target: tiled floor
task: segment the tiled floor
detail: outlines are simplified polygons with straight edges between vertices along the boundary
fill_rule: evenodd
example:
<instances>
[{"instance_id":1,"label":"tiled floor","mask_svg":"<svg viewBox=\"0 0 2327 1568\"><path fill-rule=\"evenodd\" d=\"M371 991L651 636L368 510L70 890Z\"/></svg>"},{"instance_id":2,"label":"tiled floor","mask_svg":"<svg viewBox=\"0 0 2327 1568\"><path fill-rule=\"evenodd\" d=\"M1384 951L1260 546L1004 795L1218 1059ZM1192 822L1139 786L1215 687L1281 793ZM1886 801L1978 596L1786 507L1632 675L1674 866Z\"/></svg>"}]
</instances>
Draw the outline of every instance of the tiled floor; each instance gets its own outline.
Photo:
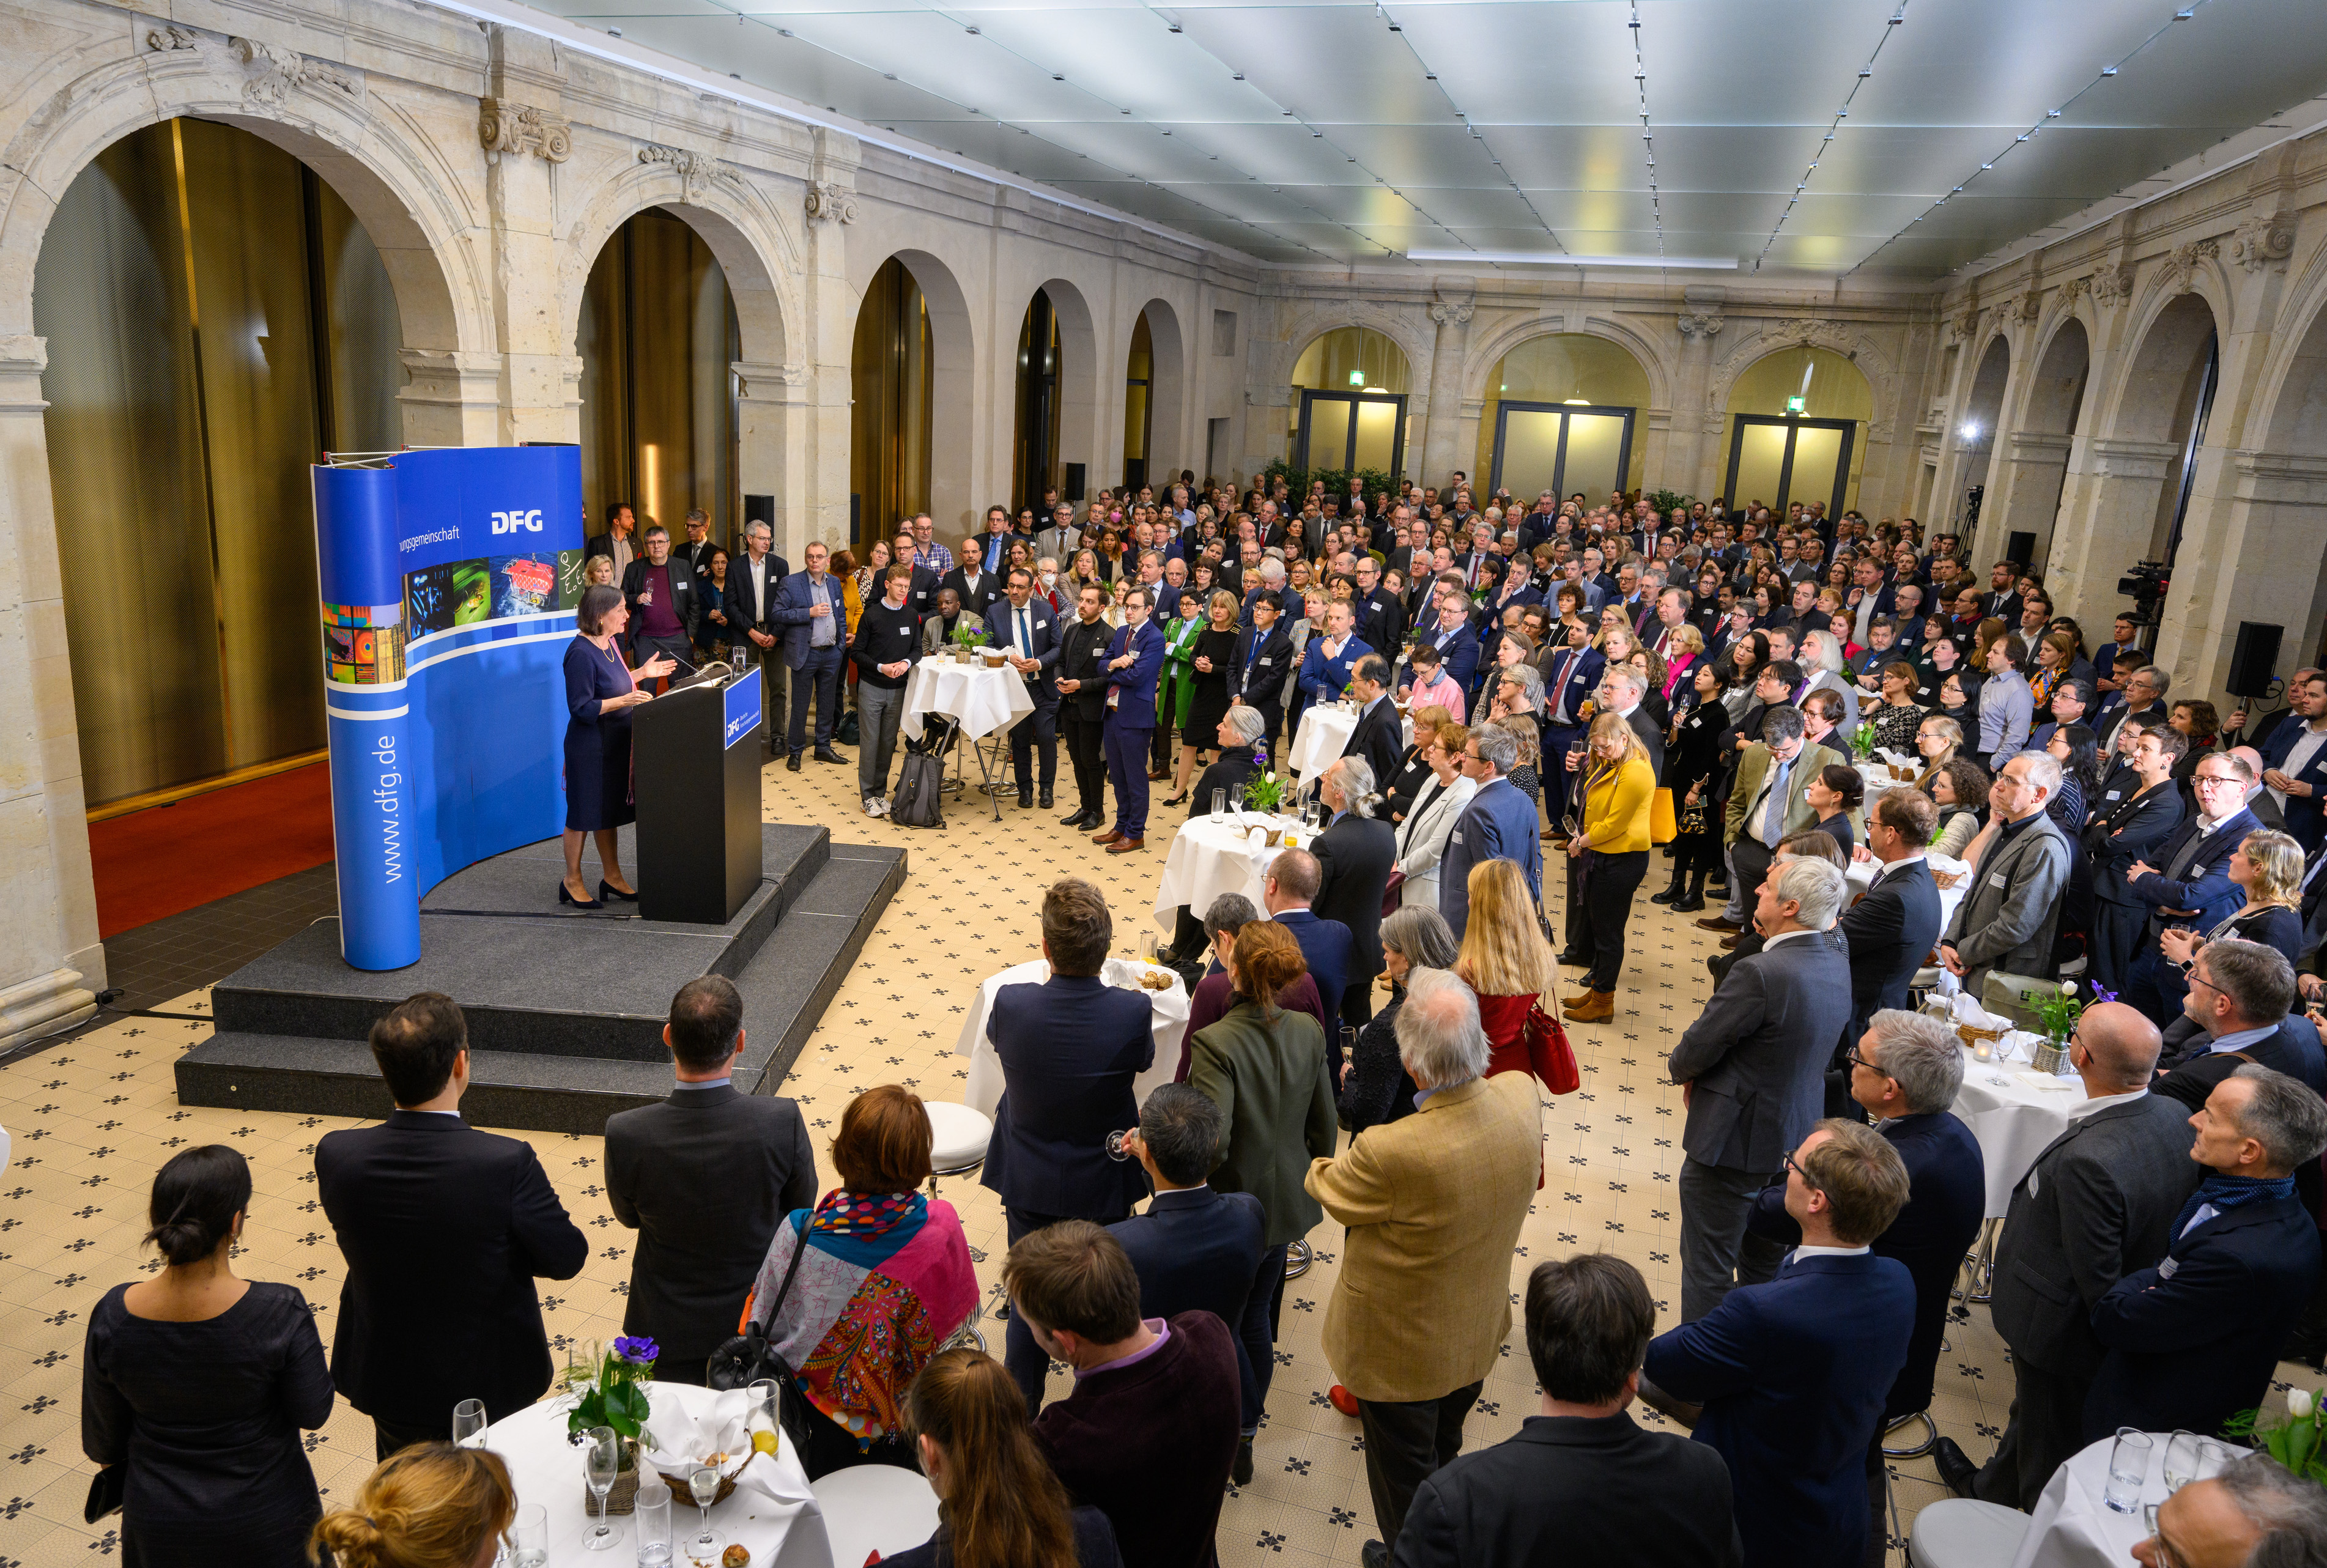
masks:
<instances>
[{"instance_id":1,"label":"tiled floor","mask_svg":"<svg viewBox=\"0 0 2327 1568\"><path fill-rule=\"evenodd\" d=\"M313 1140L341 1120L177 1107L170 1063L206 1025L133 1018L106 1024L0 1070L0 1122L14 1134L16 1159L0 1185L0 1565L85 1564L114 1551L114 1538L80 1524L89 1470L78 1445L79 1360L89 1312L107 1288L155 1266L136 1246L151 1173L164 1151L200 1142L230 1142L250 1158L257 1184L238 1268L248 1277L290 1281L307 1293L328 1345L336 1311L340 1256L312 1195ZM818 1130L833 1127L848 1096L876 1081L901 1081L934 1098L958 1095L965 1064L952 1051L973 987L987 973L1035 954L1040 890L1058 874L1081 874L1106 889L1116 910L1117 950L1143 950L1157 932L1150 905L1177 811L1158 810L1146 852L1110 858L1056 825L1056 817L1005 808L998 826L980 797L949 809L948 830L913 832L866 820L856 804L854 768L767 770L770 818L827 823L842 841L903 843L911 855L908 878L787 1084ZM1528 1223L1511 1268L1515 1291L1534 1261L1582 1249L1611 1249L1640 1265L1670 1311L1676 1272L1678 1094L1663 1080L1662 1057L1706 995L1707 937L1646 901L1654 875L1636 907L1621 1012L1613 1022L1574 1031L1585 1086L1546 1112L1551 1182ZM1280 1362L1254 1481L1228 1498L1219 1530L1220 1555L1229 1565L1354 1562L1374 1528L1355 1423L1331 1409L1318 1325L1335 1275L1340 1231L1329 1222L1316 1232L1317 1265L1288 1288ZM606 1209L596 1138L530 1134L571 1213L603 1243L579 1278L542 1287L547 1322L558 1344L618 1333L631 1239ZM1976 1458L1991 1450L2011 1399L2011 1370L1982 1308L1952 1328L1934 1414ZM1513 1433L1537 1399L1517 1326L1467 1431L1472 1448ZM349 1494L370 1467L370 1423L344 1405L308 1444L327 1502ZM943 1184L962 1215L991 1298L1005 1245L999 1206L971 1179ZM1942 1494L1928 1460L1894 1465L1900 1521ZM261 919L233 899L209 907L235 929L206 934L195 910L187 941L231 945L255 937ZM281 921L315 896L294 878L248 895ZM168 951L139 957L139 974L164 975ZM199 993L170 1005L206 1010Z\"/></svg>"}]
</instances>

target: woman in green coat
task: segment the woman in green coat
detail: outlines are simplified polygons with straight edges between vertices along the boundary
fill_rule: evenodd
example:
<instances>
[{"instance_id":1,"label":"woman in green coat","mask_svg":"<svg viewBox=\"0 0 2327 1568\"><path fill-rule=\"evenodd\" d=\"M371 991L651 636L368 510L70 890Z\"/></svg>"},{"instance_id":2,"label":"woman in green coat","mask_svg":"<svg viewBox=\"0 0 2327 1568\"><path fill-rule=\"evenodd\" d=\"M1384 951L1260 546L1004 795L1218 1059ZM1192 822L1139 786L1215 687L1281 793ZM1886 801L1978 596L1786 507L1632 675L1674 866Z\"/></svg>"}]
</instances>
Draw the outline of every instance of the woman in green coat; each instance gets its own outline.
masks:
<instances>
[{"instance_id":1,"label":"woman in green coat","mask_svg":"<svg viewBox=\"0 0 2327 1568\"><path fill-rule=\"evenodd\" d=\"M1183 592L1179 598L1172 619L1161 624L1166 638L1165 661L1157 686L1157 735L1178 734L1185 726L1194 695L1196 641L1204 626L1201 597L1191 592Z\"/></svg>"}]
</instances>

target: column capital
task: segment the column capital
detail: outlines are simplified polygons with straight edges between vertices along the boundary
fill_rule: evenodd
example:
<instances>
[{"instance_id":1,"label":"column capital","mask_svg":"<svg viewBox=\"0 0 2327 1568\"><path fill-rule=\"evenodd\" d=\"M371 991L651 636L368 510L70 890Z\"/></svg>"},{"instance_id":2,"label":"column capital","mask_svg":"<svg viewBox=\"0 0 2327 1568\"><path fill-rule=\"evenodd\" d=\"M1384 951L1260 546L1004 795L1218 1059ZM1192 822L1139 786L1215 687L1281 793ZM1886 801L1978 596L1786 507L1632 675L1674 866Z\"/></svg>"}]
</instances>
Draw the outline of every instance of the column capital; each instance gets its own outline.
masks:
<instances>
[{"instance_id":1,"label":"column capital","mask_svg":"<svg viewBox=\"0 0 2327 1568\"><path fill-rule=\"evenodd\" d=\"M33 333L0 336L0 414L40 415L49 405L42 397L40 383L48 363L45 339Z\"/></svg>"}]
</instances>

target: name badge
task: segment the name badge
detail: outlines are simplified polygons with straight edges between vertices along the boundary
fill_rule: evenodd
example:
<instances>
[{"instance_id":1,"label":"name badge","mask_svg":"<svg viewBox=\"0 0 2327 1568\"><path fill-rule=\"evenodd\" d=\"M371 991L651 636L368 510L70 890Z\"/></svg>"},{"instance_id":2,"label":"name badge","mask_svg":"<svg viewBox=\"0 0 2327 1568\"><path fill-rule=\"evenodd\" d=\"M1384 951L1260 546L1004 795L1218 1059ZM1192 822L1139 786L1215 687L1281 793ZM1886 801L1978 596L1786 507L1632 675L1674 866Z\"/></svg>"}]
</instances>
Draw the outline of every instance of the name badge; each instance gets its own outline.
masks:
<instances>
[{"instance_id":1,"label":"name badge","mask_svg":"<svg viewBox=\"0 0 2327 1568\"><path fill-rule=\"evenodd\" d=\"M2121 792L2117 790L2110 790L2105 795L2104 798L2112 801L2118 799Z\"/></svg>"},{"instance_id":2,"label":"name badge","mask_svg":"<svg viewBox=\"0 0 2327 1568\"><path fill-rule=\"evenodd\" d=\"M2178 1270L2178 1260L2169 1255L2156 1265L2156 1272L2161 1281L2172 1279Z\"/></svg>"},{"instance_id":3,"label":"name badge","mask_svg":"<svg viewBox=\"0 0 2327 1568\"><path fill-rule=\"evenodd\" d=\"M1991 875L1988 882L1989 887L2000 890L2005 889L2007 885L2007 878L2004 873L1999 872Z\"/></svg>"},{"instance_id":4,"label":"name badge","mask_svg":"<svg viewBox=\"0 0 2327 1568\"><path fill-rule=\"evenodd\" d=\"M1451 842L1457 844L1463 844L1466 843L1463 832L1458 828L1451 834Z\"/></svg>"},{"instance_id":5,"label":"name badge","mask_svg":"<svg viewBox=\"0 0 2327 1568\"><path fill-rule=\"evenodd\" d=\"M1263 658L1257 660L1257 667L1266 668L1273 664L1273 658Z\"/></svg>"}]
</instances>

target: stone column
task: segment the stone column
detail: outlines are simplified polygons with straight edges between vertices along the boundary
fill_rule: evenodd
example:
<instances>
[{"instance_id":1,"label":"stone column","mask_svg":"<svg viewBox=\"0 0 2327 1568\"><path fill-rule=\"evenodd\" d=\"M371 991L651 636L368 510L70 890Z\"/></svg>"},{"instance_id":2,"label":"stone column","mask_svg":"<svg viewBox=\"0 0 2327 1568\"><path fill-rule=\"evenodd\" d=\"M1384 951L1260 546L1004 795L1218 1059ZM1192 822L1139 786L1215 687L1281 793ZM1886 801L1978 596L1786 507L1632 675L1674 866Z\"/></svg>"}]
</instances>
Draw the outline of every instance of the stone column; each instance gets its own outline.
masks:
<instances>
[{"instance_id":1,"label":"stone column","mask_svg":"<svg viewBox=\"0 0 2327 1568\"><path fill-rule=\"evenodd\" d=\"M498 405L497 430L481 435L484 419L474 405L490 357L481 354L441 356L453 362L435 369L429 399L440 425L457 416L468 444L580 439L579 359L574 355L574 324L562 320L555 188L558 171L571 151L571 135L559 98L565 70L550 41L506 28L492 29L487 96L481 101L478 135L485 172L495 321L502 341L490 401ZM417 367L406 397L415 401L422 379Z\"/></svg>"},{"instance_id":2,"label":"stone column","mask_svg":"<svg viewBox=\"0 0 2327 1568\"><path fill-rule=\"evenodd\" d=\"M777 496L776 539L796 563L811 537L836 546L849 537L852 448L853 345L860 301L846 278L846 230L857 220L856 181L860 147L853 137L822 128L814 132L809 183L800 201L806 227L804 315L791 365L782 369L780 400L790 406L778 449L782 454L772 492ZM956 527L933 505L940 536ZM771 395L779 391L762 366L761 387ZM892 518L867 520L883 529L895 526ZM769 407L758 422L762 425L779 416Z\"/></svg>"},{"instance_id":3,"label":"stone column","mask_svg":"<svg viewBox=\"0 0 2327 1568\"><path fill-rule=\"evenodd\" d=\"M2203 448L2200 452L2175 576L2163 611L2156 652L2179 687L2209 698L2223 692L2240 621L2276 624L2284 631L2277 667L2281 673L2312 661L2327 614L2327 580L2320 571L2320 539L2327 535L2327 456Z\"/></svg>"},{"instance_id":4,"label":"stone column","mask_svg":"<svg viewBox=\"0 0 2327 1568\"><path fill-rule=\"evenodd\" d=\"M1649 467L1644 471L1651 488L1688 486L1687 492L1701 499L1715 494L1725 477L1726 453L1715 450L1726 422L1726 411L1710 402L1716 340L1724 326L1725 289L1716 285L1693 285L1684 288L1684 308L1676 317L1676 326L1685 343L1675 358L1670 409L1666 412L1661 470L1652 447Z\"/></svg>"},{"instance_id":5,"label":"stone column","mask_svg":"<svg viewBox=\"0 0 2327 1568\"><path fill-rule=\"evenodd\" d=\"M1475 471L1477 412L1463 401L1462 383L1475 304L1469 280L1439 279L1437 300L1428 307L1435 329L1426 385L1428 406L1418 469L1412 453L1407 453L1407 470L1425 483L1440 483L1457 468L1472 473L1472 485L1482 501L1488 475ZM1467 448L1462 440L1466 426L1472 434Z\"/></svg>"},{"instance_id":6,"label":"stone column","mask_svg":"<svg viewBox=\"0 0 2327 1568\"><path fill-rule=\"evenodd\" d=\"M106 985L105 954L98 938L75 712L40 383L46 363L45 341L28 335L0 339L0 654L19 675L0 687L0 897L10 916L0 927L0 1048L52 1031L94 1013L94 992Z\"/></svg>"},{"instance_id":7,"label":"stone column","mask_svg":"<svg viewBox=\"0 0 2327 1568\"><path fill-rule=\"evenodd\" d=\"M2003 440L2001 452L1992 456L1988 479L1989 499L1984 510L1980 541L1971 559L1983 563L2003 558L2010 532L2033 532L2036 540L2030 568L2039 574L2046 574L2054 523L2060 502L2064 499L2063 476L2074 440L2067 434L2014 431Z\"/></svg>"},{"instance_id":8,"label":"stone column","mask_svg":"<svg viewBox=\"0 0 2327 1568\"><path fill-rule=\"evenodd\" d=\"M807 491L817 466L811 456L809 434L820 413L803 368L737 361L729 367L736 383L739 489L746 495L763 494L776 498L772 548L788 562L800 563L806 543L818 538L836 549L847 546L846 462L850 442L846 403L839 408L841 472L837 504L809 505Z\"/></svg>"},{"instance_id":9,"label":"stone column","mask_svg":"<svg viewBox=\"0 0 2327 1568\"><path fill-rule=\"evenodd\" d=\"M2162 490L2182 452L2180 443L2079 436L2074 440L2048 581L2058 613L2071 616L2086 628L2105 628L2126 602L2115 586L2127 567L2148 555Z\"/></svg>"}]
</instances>

